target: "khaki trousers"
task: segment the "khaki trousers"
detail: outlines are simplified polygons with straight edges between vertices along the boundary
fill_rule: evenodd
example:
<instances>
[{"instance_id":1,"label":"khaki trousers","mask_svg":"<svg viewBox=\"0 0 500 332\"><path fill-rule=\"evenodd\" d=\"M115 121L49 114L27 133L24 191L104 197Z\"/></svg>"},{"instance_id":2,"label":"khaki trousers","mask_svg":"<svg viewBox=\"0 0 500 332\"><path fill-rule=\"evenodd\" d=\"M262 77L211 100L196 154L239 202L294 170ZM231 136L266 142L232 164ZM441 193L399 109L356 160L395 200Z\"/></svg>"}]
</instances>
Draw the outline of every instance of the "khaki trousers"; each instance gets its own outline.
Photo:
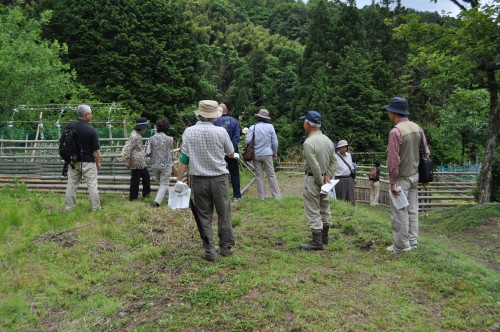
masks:
<instances>
[{"instance_id":1,"label":"khaki trousers","mask_svg":"<svg viewBox=\"0 0 500 332\"><path fill-rule=\"evenodd\" d=\"M377 206L379 203L380 182L380 181L377 181L370 184L370 205L373 206Z\"/></svg>"},{"instance_id":2,"label":"khaki trousers","mask_svg":"<svg viewBox=\"0 0 500 332\"><path fill-rule=\"evenodd\" d=\"M321 188L317 186L314 180L314 177L306 175L305 177L303 193L304 203L304 210L306 219L311 230L318 230L323 229L323 226L332 226L329 196L326 194L320 194Z\"/></svg>"},{"instance_id":3,"label":"khaki trousers","mask_svg":"<svg viewBox=\"0 0 500 332\"><path fill-rule=\"evenodd\" d=\"M390 206L393 240L395 246L400 249L405 248L418 243L418 230L419 226L418 213L418 194L417 190L418 180L418 173L406 179L399 179L398 184L402 189L409 203L408 207L397 210L394 206L391 200Z\"/></svg>"},{"instance_id":4,"label":"khaki trousers","mask_svg":"<svg viewBox=\"0 0 500 332\"><path fill-rule=\"evenodd\" d=\"M273 162L272 155L267 156L254 156L255 176L258 194L258 198L263 199L266 197L266 194L264 178L264 170L266 172L272 196L277 199L281 199L281 194L275 174L274 170L274 166Z\"/></svg>"},{"instance_id":5,"label":"khaki trousers","mask_svg":"<svg viewBox=\"0 0 500 332\"><path fill-rule=\"evenodd\" d=\"M167 169L153 169L153 173L155 177L159 183L159 187L157 193L157 194L154 200L156 203L161 204L168 192L168 188L170 180L171 172L171 167Z\"/></svg>"},{"instance_id":6,"label":"khaki trousers","mask_svg":"<svg viewBox=\"0 0 500 332\"><path fill-rule=\"evenodd\" d=\"M100 202L97 185L97 170L96 163L90 162L76 162L74 165L74 170L70 165L68 169L68 182L65 195L65 211L69 211L74 209L76 202L76 195L79 184L82 180L87 183L89 198L93 211L100 209Z\"/></svg>"}]
</instances>

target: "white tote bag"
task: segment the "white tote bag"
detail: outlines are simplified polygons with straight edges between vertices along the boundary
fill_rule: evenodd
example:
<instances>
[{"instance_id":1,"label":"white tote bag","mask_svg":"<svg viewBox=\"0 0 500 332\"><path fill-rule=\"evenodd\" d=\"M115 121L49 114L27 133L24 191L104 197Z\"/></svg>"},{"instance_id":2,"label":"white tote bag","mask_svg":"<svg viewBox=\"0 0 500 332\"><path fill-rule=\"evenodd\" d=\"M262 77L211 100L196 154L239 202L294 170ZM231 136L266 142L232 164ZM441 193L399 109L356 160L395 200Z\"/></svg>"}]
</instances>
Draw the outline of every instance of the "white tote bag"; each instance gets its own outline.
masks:
<instances>
[{"instance_id":1,"label":"white tote bag","mask_svg":"<svg viewBox=\"0 0 500 332\"><path fill-rule=\"evenodd\" d=\"M189 201L191 193L191 189L189 189L181 194L180 194L172 188L173 189L169 189L168 206L172 209L182 209L189 208Z\"/></svg>"}]
</instances>

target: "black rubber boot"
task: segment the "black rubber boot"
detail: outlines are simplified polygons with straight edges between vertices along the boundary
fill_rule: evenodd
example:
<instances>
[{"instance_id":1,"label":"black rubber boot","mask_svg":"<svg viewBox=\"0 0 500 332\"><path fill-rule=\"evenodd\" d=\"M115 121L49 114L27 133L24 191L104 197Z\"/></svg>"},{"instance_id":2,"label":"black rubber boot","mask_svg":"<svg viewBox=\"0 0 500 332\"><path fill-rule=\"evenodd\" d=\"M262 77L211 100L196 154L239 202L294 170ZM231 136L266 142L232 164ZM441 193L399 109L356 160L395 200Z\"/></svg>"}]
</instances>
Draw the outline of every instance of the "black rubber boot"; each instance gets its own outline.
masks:
<instances>
[{"instance_id":1,"label":"black rubber boot","mask_svg":"<svg viewBox=\"0 0 500 332\"><path fill-rule=\"evenodd\" d=\"M300 248L306 250L324 250L323 244L322 241L322 230L312 230L312 241L306 244L302 244L301 243Z\"/></svg>"},{"instance_id":2,"label":"black rubber boot","mask_svg":"<svg viewBox=\"0 0 500 332\"><path fill-rule=\"evenodd\" d=\"M326 225L324 227L323 225L322 236L322 243L324 244L328 244L329 242L328 234L329 232L329 227L330 226Z\"/></svg>"}]
</instances>

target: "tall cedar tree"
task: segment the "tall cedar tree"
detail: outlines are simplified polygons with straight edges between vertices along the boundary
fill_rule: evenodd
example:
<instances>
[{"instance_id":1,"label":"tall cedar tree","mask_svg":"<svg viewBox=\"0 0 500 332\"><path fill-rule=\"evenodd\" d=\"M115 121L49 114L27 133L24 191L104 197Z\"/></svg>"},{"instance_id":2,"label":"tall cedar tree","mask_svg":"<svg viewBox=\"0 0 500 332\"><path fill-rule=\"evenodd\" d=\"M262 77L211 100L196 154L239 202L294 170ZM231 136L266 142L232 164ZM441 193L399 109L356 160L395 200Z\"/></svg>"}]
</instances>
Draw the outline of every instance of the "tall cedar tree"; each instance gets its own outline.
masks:
<instances>
[{"instance_id":1,"label":"tall cedar tree","mask_svg":"<svg viewBox=\"0 0 500 332\"><path fill-rule=\"evenodd\" d=\"M197 59L195 43L191 37L190 25L184 21L181 8L174 2L159 0L118 0L113 2L96 0L83 1L61 0L41 0L40 9L53 9L53 19L44 31L45 37L58 40L69 45L68 61L77 72L79 79L94 92L99 99L106 101L118 101L153 120L157 117L166 115L175 122L175 115L178 110L192 104L196 96L197 86L197 78L196 73Z\"/></svg>"}]
</instances>

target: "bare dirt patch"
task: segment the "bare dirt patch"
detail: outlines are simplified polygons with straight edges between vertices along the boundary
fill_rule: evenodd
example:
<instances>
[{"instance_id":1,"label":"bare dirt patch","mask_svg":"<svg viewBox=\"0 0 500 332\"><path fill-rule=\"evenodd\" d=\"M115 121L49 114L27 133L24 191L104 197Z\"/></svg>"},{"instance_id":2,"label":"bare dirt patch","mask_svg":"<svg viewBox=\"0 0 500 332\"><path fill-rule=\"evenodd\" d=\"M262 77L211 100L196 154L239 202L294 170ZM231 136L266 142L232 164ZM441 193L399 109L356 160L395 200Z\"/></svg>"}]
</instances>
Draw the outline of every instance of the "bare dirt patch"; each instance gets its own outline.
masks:
<instances>
[{"instance_id":1,"label":"bare dirt patch","mask_svg":"<svg viewBox=\"0 0 500 332\"><path fill-rule=\"evenodd\" d=\"M50 232L33 239L34 243L40 244L44 243L53 242L57 244L62 247L70 247L74 246L77 242L77 235L72 232L60 232L58 233Z\"/></svg>"}]
</instances>

